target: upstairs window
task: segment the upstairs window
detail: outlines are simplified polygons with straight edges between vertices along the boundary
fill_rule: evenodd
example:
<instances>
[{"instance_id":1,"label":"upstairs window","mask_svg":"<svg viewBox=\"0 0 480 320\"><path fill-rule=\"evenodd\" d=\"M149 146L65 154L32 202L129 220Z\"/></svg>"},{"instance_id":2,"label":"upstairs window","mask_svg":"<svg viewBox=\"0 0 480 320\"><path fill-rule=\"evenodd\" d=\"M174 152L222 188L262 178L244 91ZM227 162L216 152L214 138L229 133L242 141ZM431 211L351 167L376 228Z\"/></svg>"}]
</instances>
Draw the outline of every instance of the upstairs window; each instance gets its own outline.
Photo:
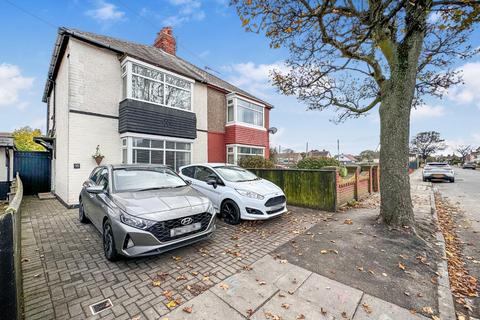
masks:
<instances>
[{"instance_id":1,"label":"upstairs window","mask_svg":"<svg viewBox=\"0 0 480 320\"><path fill-rule=\"evenodd\" d=\"M264 108L262 105L240 98L236 96L229 96L227 99L227 123L238 123L256 127L260 127L264 128Z\"/></svg>"},{"instance_id":2,"label":"upstairs window","mask_svg":"<svg viewBox=\"0 0 480 320\"><path fill-rule=\"evenodd\" d=\"M170 107L192 111L192 82L181 77L166 72L154 67L149 67L142 64L127 60L122 66L123 97L135 99Z\"/></svg>"}]
</instances>

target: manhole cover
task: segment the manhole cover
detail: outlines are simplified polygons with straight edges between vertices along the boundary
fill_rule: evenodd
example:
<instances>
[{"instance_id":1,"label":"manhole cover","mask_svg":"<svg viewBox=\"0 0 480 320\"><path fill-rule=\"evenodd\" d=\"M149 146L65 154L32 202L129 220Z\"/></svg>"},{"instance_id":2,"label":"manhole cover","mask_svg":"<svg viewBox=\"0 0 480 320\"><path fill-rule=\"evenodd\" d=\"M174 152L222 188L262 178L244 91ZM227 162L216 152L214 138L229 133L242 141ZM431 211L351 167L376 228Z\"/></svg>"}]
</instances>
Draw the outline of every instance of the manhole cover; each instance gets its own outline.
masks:
<instances>
[{"instance_id":1,"label":"manhole cover","mask_svg":"<svg viewBox=\"0 0 480 320\"><path fill-rule=\"evenodd\" d=\"M91 311L93 315L95 315L99 313L112 307L113 306L111 301L110 299L106 299L96 303L89 306Z\"/></svg>"}]
</instances>

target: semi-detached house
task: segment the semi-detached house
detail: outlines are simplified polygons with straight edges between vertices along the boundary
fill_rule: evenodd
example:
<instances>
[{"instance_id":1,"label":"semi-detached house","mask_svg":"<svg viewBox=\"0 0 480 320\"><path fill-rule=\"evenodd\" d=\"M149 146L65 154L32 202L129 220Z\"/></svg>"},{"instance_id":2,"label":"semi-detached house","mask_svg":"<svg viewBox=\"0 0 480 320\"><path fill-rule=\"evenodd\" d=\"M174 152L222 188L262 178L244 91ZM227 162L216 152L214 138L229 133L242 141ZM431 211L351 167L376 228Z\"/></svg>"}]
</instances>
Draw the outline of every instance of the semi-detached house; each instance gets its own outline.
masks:
<instances>
[{"instance_id":1,"label":"semi-detached house","mask_svg":"<svg viewBox=\"0 0 480 320\"><path fill-rule=\"evenodd\" d=\"M43 98L47 105L47 132L53 146L52 169L52 190L67 205L76 205L82 184L96 164L92 157L98 145L104 158L102 163L140 163L167 164L177 169L182 165L201 162L218 162L237 163L242 156L259 155L269 158L269 112L273 106L258 98L176 56L176 41L169 26L159 32L152 46L144 45L79 30L60 28L53 53Z\"/></svg>"}]
</instances>

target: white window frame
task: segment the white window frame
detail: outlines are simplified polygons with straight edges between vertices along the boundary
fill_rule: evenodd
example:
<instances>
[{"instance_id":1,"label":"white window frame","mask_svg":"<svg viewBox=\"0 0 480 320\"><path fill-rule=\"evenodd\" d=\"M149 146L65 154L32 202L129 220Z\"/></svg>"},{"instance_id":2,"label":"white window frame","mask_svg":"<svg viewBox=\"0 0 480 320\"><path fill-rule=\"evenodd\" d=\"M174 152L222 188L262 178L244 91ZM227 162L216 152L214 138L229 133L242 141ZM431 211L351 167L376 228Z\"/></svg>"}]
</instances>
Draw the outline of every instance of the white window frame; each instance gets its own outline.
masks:
<instances>
[{"instance_id":1,"label":"white window frame","mask_svg":"<svg viewBox=\"0 0 480 320\"><path fill-rule=\"evenodd\" d=\"M194 113L194 94L195 80L172 72L156 66L152 65L131 57L126 57L121 63L121 69L126 65L126 72L122 72L122 82L125 75L127 79L126 96L121 99L128 99L154 104L159 105L170 108ZM139 99L132 96L132 64L134 63L143 66L143 67L152 69L172 76L181 79L190 83L191 102L190 109L184 109L177 107L167 105L146 100ZM166 86L167 84L165 80L160 82L158 79L153 79L142 75L138 75L149 80L163 83L164 101L165 103ZM179 87L168 83L168 87L169 86L182 90L187 91L185 88ZM123 88L123 82L122 85Z\"/></svg>"},{"instance_id":2,"label":"white window frame","mask_svg":"<svg viewBox=\"0 0 480 320\"><path fill-rule=\"evenodd\" d=\"M246 98L235 93L231 93L226 96L226 104L227 108L226 113L226 126L237 125L261 130L265 131L267 130L265 126L266 125L265 121L266 113L266 106L258 102L248 98ZM243 100L249 103L254 104L263 108L262 117L263 115L263 126L254 125L237 120L238 99ZM233 99L233 121L228 119L228 100Z\"/></svg>"},{"instance_id":3,"label":"white window frame","mask_svg":"<svg viewBox=\"0 0 480 320\"><path fill-rule=\"evenodd\" d=\"M133 157L133 149L140 150L154 150L163 151L163 164L166 165L166 151L183 152L190 153L190 164L194 163L193 162L193 147L194 140L190 139L178 138L163 136L155 135L141 134L135 133L127 132L120 135L120 139L127 139L127 164L134 164ZM140 147L134 147L133 142L134 138L146 139L155 140L160 140L164 141L164 148ZM190 143L190 150L172 149L166 147L167 141L171 142L175 142ZM122 149L124 149L122 142Z\"/></svg>"},{"instance_id":4,"label":"white window frame","mask_svg":"<svg viewBox=\"0 0 480 320\"><path fill-rule=\"evenodd\" d=\"M233 147L234 165L238 164L238 156L239 154L244 155L248 155L244 153L239 153L238 150L239 147L245 147L258 149L262 149L262 155L265 159L265 147L253 145L237 144L227 144L226 147L226 161L228 164L228 153L229 155L228 149L229 147ZM248 154L254 156L258 154Z\"/></svg>"}]
</instances>

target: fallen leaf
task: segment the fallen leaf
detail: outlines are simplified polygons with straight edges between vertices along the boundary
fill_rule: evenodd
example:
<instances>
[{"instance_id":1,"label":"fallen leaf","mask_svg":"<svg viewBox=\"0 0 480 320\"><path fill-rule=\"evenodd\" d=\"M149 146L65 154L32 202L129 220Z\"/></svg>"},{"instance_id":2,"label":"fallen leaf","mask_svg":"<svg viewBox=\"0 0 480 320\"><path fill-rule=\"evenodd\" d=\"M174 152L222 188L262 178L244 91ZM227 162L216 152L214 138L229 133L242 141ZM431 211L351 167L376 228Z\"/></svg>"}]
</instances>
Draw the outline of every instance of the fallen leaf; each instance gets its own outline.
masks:
<instances>
[{"instance_id":1,"label":"fallen leaf","mask_svg":"<svg viewBox=\"0 0 480 320\"><path fill-rule=\"evenodd\" d=\"M351 225L353 224L353 221L350 219L345 219L344 224Z\"/></svg>"},{"instance_id":2,"label":"fallen leaf","mask_svg":"<svg viewBox=\"0 0 480 320\"><path fill-rule=\"evenodd\" d=\"M177 276L176 280L179 281L183 280L187 280L186 276L182 274L183 275Z\"/></svg>"},{"instance_id":3,"label":"fallen leaf","mask_svg":"<svg viewBox=\"0 0 480 320\"><path fill-rule=\"evenodd\" d=\"M283 260L279 260L280 263L282 264L286 264L288 261L284 259Z\"/></svg>"},{"instance_id":4,"label":"fallen leaf","mask_svg":"<svg viewBox=\"0 0 480 320\"><path fill-rule=\"evenodd\" d=\"M156 287L160 287L161 283L161 281L156 279L157 280L153 280L152 282L152 286Z\"/></svg>"},{"instance_id":5,"label":"fallen leaf","mask_svg":"<svg viewBox=\"0 0 480 320\"><path fill-rule=\"evenodd\" d=\"M286 297L286 295L280 292L278 295L280 297Z\"/></svg>"},{"instance_id":6,"label":"fallen leaf","mask_svg":"<svg viewBox=\"0 0 480 320\"><path fill-rule=\"evenodd\" d=\"M405 265L399 262L398 265L399 268L405 271L406 269Z\"/></svg>"},{"instance_id":7,"label":"fallen leaf","mask_svg":"<svg viewBox=\"0 0 480 320\"><path fill-rule=\"evenodd\" d=\"M174 261L178 261L182 260L182 257L178 256L172 256L172 258Z\"/></svg>"},{"instance_id":8,"label":"fallen leaf","mask_svg":"<svg viewBox=\"0 0 480 320\"><path fill-rule=\"evenodd\" d=\"M176 301L172 300L170 301L166 304L167 307L171 309L176 307L177 304Z\"/></svg>"},{"instance_id":9,"label":"fallen leaf","mask_svg":"<svg viewBox=\"0 0 480 320\"><path fill-rule=\"evenodd\" d=\"M192 313L193 310L192 309L193 306L189 306L191 307L184 307L182 310L187 313Z\"/></svg>"},{"instance_id":10,"label":"fallen leaf","mask_svg":"<svg viewBox=\"0 0 480 320\"><path fill-rule=\"evenodd\" d=\"M323 254L327 254L328 252L328 250L321 250L320 253Z\"/></svg>"},{"instance_id":11,"label":"fallen leaf","mask_svg":"<svg viewBox=\"0 0 480 320\"><path fill-rule=\"evenodd\" d=\"M320 312L321 310L322 315L326 315L327 313L327 312L325 309L324 310L322 306L321 308Z\"/></svg>"},{"instance_id":12,"label":"fallen leaf","mask_svg":"<svg viewBox=\"0 0 480 320\"><path fill-rule=\"evenodd\" d=\"M290 305L286 303L284 303L280 306L285 309L289 309Z\"/></svg>"},{"instance_id":13,"label":"fallen leaf","mask_svg":"<svg viewBox=\"0 0 480 320\"><path fill-rule=\"evenodd\" d=\"M363 310L368 314L372 313L372 310L371 305L370 307L367 303L363 303L362 306Z\"/></svg>"},{"instance_id":14,"label":"fallen leaf","mask_svg":"<svg viewBox=\"0 0 480 320\"><path fill-rule=\"evenodd\" d=\"M306 315L300 314L298 316L297 314L296 320L302 320L306 319L305 316Z\"/></svg>"},{"instance_id":15,"label":"fallen leaf","mask_svg":"<svg viewBox=\"0 0 480 320\"><path fill-rule=\"evenodd\" d=\"M429 306L424 307L422 308L422 312L423 312L429 315L433 315L433 309Z\"/></svg>"},{"instance_id":16,"label":"fallen leaf","mask_svg":"<svg viewBox=\"0 0 480 320\"><path fill-rule=\"evenodd\" d=\"M223 289L224 290L228 290L229 286L228 284L224 283L220 283L219 287Z\"/></svg>"},{"instance_id":17,"label":"fallen leaf","mask_svg":"<svg viewBox=\"0 0 480 320\"><path fill-rule=\"evenodd\" d=\"M348 318L347 314L344 310L341 314L342 317L346 319Z\"/></svg>"},{"instance_id":18,"label":"fallen leaf","mask_svg":"<svg viewBox=\"0 0 480 320\"><path fill-rule=\"evenodd\" d=\"M250 309L249 308L246 312L248 317L252 316L254 312L254 310Z\"/></svg>"}]
</instances>

